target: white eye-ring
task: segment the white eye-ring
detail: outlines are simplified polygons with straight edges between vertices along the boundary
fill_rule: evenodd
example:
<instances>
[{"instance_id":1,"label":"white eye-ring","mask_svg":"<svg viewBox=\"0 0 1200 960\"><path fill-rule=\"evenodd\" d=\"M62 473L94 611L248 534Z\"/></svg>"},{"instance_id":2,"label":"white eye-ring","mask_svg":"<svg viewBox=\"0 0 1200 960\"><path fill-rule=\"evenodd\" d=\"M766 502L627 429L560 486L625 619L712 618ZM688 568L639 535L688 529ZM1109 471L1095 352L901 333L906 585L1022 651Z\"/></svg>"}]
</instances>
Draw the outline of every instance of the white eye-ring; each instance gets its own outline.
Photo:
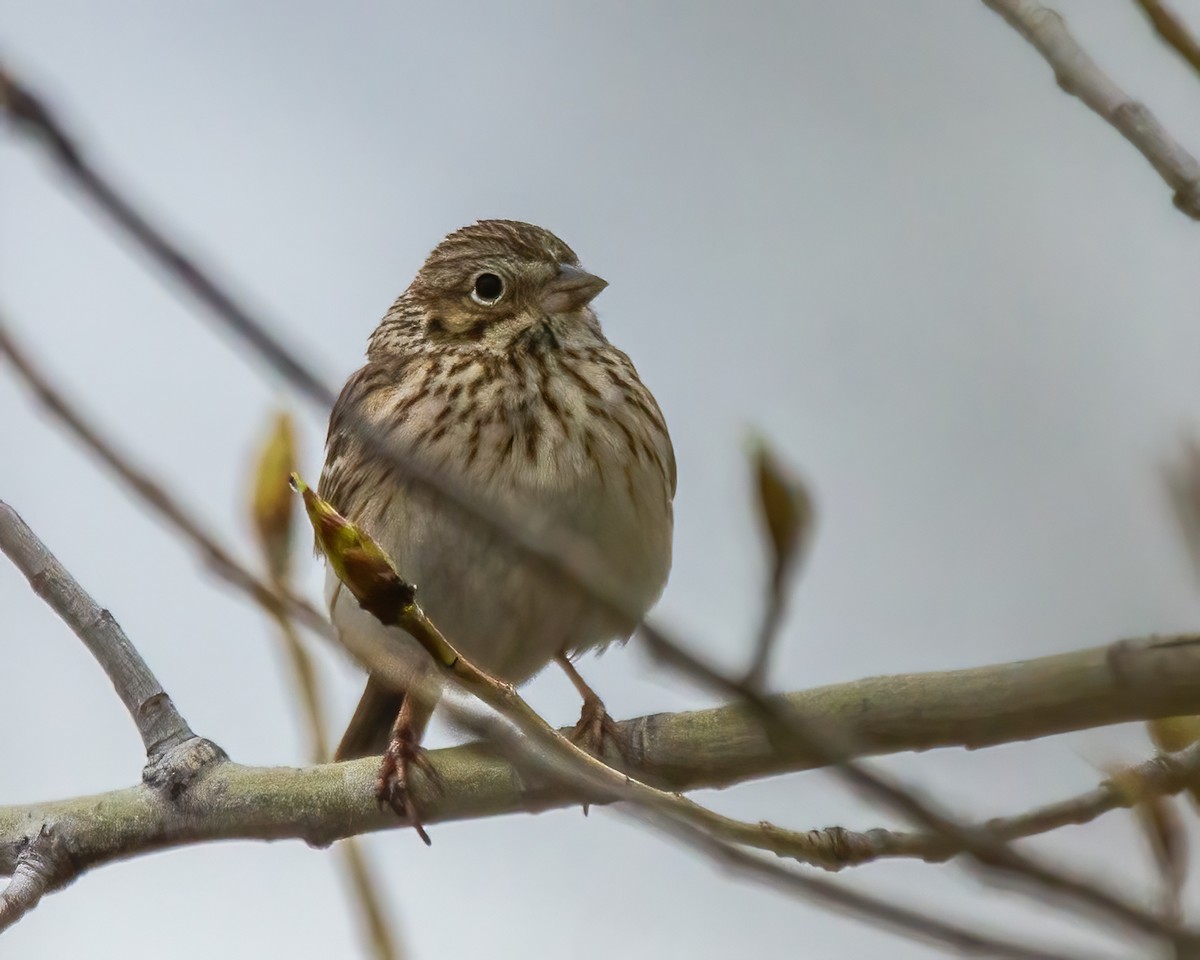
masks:
<instances>
[{"instance_id":1,"label":"white eye-ring","mask_svg":"<svg viewBox=\"0 0 1200 960\"><path fill-rule=\"evenodd\" d=\"M491 306L495 304L504 296L505 286L503 279L497 274L490 272L482 272L475 277L470 297L477 303L484 306Z\"/></svg>"}]
</instances>

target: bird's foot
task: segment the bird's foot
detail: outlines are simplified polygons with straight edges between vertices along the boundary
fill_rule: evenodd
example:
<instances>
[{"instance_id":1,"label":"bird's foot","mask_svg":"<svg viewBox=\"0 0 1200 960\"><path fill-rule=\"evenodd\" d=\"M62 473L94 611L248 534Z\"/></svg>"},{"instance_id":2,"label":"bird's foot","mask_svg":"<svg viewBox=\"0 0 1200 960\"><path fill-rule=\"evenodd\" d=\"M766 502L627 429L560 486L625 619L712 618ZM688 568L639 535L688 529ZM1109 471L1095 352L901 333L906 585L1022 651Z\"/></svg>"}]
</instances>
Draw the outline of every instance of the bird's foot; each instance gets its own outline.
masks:
<instances>
[{"instance_id":1,"label":"bird's foot","mask_svg":"<svg viewBox=\"0 0 1200 960\"><path fill-rule=\"evenodd\" d=\"M569 740L603 760L610 744L623 761L628 762L626 745L620 734L618 726L608 713L602 700L596 694L584 697L580 718L569 735Z\"/></svg>"},{"instance_id":2,"label":"bird's foot","mask_svg":"<svg viewBox=\"0 0 1200 960\"><path fill-rule=\"evenodd\" d=\"M382 760L375 784L375 795L381 807L389 808L400 816L406 818L426 845L431 845L431 840L422 823L420 814L410 792L411 774L413 769L420 769L427 781L440 793L444 786L440 776L429 760L428 753L420 744L414 731L408 728L394 731Z\"/></svg>"}]
</instances>

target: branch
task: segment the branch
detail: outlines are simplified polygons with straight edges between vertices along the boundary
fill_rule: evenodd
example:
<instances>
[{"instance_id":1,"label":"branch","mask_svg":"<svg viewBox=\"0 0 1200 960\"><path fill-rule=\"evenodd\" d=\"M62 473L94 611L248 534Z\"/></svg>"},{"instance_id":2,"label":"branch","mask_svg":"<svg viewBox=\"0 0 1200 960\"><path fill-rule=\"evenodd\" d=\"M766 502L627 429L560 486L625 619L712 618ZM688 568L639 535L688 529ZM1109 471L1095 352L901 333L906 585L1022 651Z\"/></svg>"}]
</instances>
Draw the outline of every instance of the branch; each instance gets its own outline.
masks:
<instances>
[{"instance_id":1,"label":"branch","mask_svg":"<svg viewBox=\"0 0 1200 960\"><path fill-rule=\"evenodd\" d=\"M724 842L755 843L762 830L719 815L681 796L624 775L549 727L511 685L495 679L461 656L415 601L415 587L400 576L390 558L369 535L343 517L293 474L293 485L301 493L320 546L337 576L363 609L385 625L402 629L417 641L447 676L516 726L562 775L600 792L602 799L629 801L644 810L695 827ZM1181 945L1200 946L1200 936L1093 882L1013 850L1002 839L958 819L931 800L924 799L887 776L852 761L853 742L844 731L780 709L744 683L728 679L678 648L669 649L674 662L707 682L737 695L759 715L777 750L790 741L817 750L853 786L962 848L977 864L1023 881L1034 891L1051 894L1075 909L1085 909L1107 920L1117 920L1145 934L1165 937ZM375 640L369 648L354 641L348 648L376 675L387 676L390 656L377 650Z\"/></svg>"},{"instance_id":2,"label":"branch","mask_svg":"<svg viewBox=\"0 0 1200 960\"><path fill-rule=\"evenodd\" d=\"M271 585L280 594L289 593L294 541L295 500L289 487L289 476L296 468L297 455L294 430L290 416L283 411L277 415L260 452L253 479L249 513ZM358 838L347 838L337 849L349 897L361 924L362 932L376 960L396 960L403 955L377 881ZM291 676L308 729L311 762L319 764L328 761L327 722L322 694L313 660L288 614L281 609L272 612L276 620L285 654L291 667Z\"/></svg>"},{"instance_id":3,"label":"branch","mask_svg":"<svg viewBox=\"0 0 1200 960\"><path fill-rule=\"evenodd\" d=\"M115 619L94 601L9 505L0 500L0 548L26 577L35 593L47 603L84 643L108 676L138 729L149 758L194 737L187 724Z\"/></svg>"},{"instance_id":4,"label":"branch","mask_svg":"<svg viewBox=\"0 0 1200 960\"><path fill-rule=\"evenodd\" d=\"M29 390L64 427L123 481L147 507L197 548L211 568L227 582L250 597L276 619L285 615L293 616L311 630L327 638L332 638L332 629L327 619L303 599L253 574L207 532L206 525L197 520L156 480L127 456L58 389L18 343L6 327L4 315L0 311L0 351Z\"/></svg>"},{"instance_id":5,"label":"branch","mask_svg":"<svg viewBox=\"0 0 1200 960\"><path fill-rule=\"evenodd\" d=\"M778 705L847 728L869 755L947 747L979 748L1111 724L1200 711L1200 645L1152 639L1020 662L964 670L872 678L774 697ZM195 836L159 837L152 823L123 823L146 805L141 787L51 804L0 806L0 873L11 871L17 856L11 845L44 816L49 822L97 811L96 825L85 828L92 862L102 862L196 839L302 839L319 846L347 836L398 826L399 820L378 810L373 794L377 757L307 768L252 768L231 764L223 777L235 792L222 798L216 788L204 788L217 806L206 814L199 793L193 794L187 823L176 829L195 829ZM609 755L615 759L623 749L639 775L662 788L681 791L730 786L752 779L822 767L817 756L796 747L777 753L750 709L740 704L695 711L645 716L617 723L618 741ZM568 807L592 799L579 790L542 782L521 783L511 764L481 743L431 751L430 759L445 783L445 792L425 790L419 779L414 789L427 824ZM113 846L119 833L132 843L127 852Z\"/></svg>"},{"instance_id":6,"label":"branch","mask_svg":"<svg viewBox=\"0 0 1200 960\"><path fill-rule=\"evenodd\" d=\"M1200 72L1200 45L1181 18L1168 5L1157 0L1135 0L1147 16L1159 37L1173 49L1198 72Z\"/></svg>"},{"instance_id":7,"label":"branch","mask_svg":"<svg viewBox=\"0 0 1200 960\"><path fill-rule=\"evenodd\" d=\"M1200 711L1200 644L1181 639L1134 641L1035 660L957 671L874 678L776 697L779 706L845 726L871 754L954 746L976 748L1112 723ZM301 839L319 847L356 834L396 827L402 822L378 809L373 792L378 760L371 759L299 769L244 767L227 761L204 769L178 803L146 785L53 803L0 807L0 873L12 873L41 823L53 827L77 871L149 852L204 841L236 839ZM692 712L646 716L618 724L619 748L643 777L663 787L678 790L727 786L756 777L818 767L819 759L797 748L778 755L749 707L737 705ZM476 743L429 753L445 789L431 791L420 778L412 786L426 824L560 808L605 799L552 779L522 776L491 747ZM807 845L794 849L764 828L755 846L833 869L856 861L815 833ZM1023 816L1049 829L1067 823L1088 806L1096 814L1125 805L1106 792L1104 801L1077 798ZM1190 750L1142 765L1164 792L1174 792L1191 777ZM995 820L985 825L1005 837L1017 836ZM894 855L924 855L912 845Z\"/></svg>"},{"instance_id":8,"label":"branch","mask_svg":"<svg viewBox=\"0 0 1200 960\"><path fill-rule=\"evenodd\" d=\"M1009 841L1046 833L1066 826L1086 824L1113 810L1132 808L1148 797L1173 795L1200 783L1200 743L1175 752L1161 754L1103 781L1092 790L1012 816L994 818L981 825L995 836ZM856 866L886 858L915 858L931 863L943 862L963 852L941 835L876 829L859 832L834 827L806 834L809 849L824 848L830 861L845 866Z\"/></svg>"},{"instance_id":9,"label":"branch","mask_svg":"<svg viewBox=\"0 0 1200 960\"><path fill-rule=\"evenodd\" d=\"M1200 163L1175 140L1145 105L1134 100L1102 71L1071 35L1060 15L1033 0L982 0L986 5L1001 16L1036 49L1053 69L1059 86L1066 92L1076 97L1124 136L1147 160L1173 190L1175 206L1192 219L1200 219Z\"/></svg>"},{"instance_id":10,"label":"branch","mask_svg":"<svg viewBox=\"0 0 1200 960\"><path fill-rule=\"evenodd\" d=\"M654 654L713 689L736 696L758 717L776 750L792 743L813 751L853 788L949 842L982 868L985 881L995 870L1030 887L1025 894L1050 894L1066 906L1084 910L1104 920L1117 920L1144 934L1168 938L1181 952L1200 949L1200 934L1171 918L1163 918L1096 882L1017 851L988 830L962 821L935 800L923 797L889 776L853 761L858 746L845 728L780 706L773 698L766 698L742 681L732 680L647 626L642 631ZM1110 660L1115 669L1126 669L1132 648L1123 642L1110 647ZM1189 636L1155 641L1160 646L1168 649L1195 648L1200 638Z\"/></svg>"},{"instance_id":11,"label":"branch","mask_svg":"<svg viewBox=\"0 0 1200 960\"><path fill-rule=\"evenodd\" d=\"M660 828L673 834L723 868L758 881L777 891L826 906L837 912L863 916L878 926L889 928L934 941L964 956L987 956L1049 960L1066 960L1067 954L1005 940L982 933L974 925L966 927L921 915L889 900L861 893L787 868L676 822L662 822Z\"/></svg>"},{"instance_id":12,"label":"branch","mask_svg":"<svg viewBox=\"0 0 1200 960\"><path fill-rule=\"evenodd\" d=\"M0 60L0 107L21 131L44 146L64 175L172 279L198 299L221 326L232 332L324 414L330 413L337 394L273 331L185 253L182 247L151 221L92 161L45 101L28 88ZM371 453L380 457L407 483L451 511L491 531L528 558L539 563L585 594L602 610L628 622L639 622L643 612L615 587L614 573L587 539L544 516L482 504L457 479L436 470L396 444L382 425L348 410L347 421Z\"/></svg>"}]
</instances>

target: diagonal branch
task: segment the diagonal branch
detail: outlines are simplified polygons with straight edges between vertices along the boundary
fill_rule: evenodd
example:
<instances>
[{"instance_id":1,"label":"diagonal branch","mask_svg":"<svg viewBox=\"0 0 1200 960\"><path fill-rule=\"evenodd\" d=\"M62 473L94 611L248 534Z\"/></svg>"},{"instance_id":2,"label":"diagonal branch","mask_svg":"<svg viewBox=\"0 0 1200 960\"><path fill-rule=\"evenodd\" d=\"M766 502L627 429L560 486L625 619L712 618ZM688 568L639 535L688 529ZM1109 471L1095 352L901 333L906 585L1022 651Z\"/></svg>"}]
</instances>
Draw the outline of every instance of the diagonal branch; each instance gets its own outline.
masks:
<instances>
[{"instance_id":1,"label":"diagonal branch","mask_svg":"<svg viewBox=\"0 0 1200 960\"><path fill-rule=\"evenodd\" d=\"M80 638L105 671L137 727L148 756L153 757L172 747L192 738L194 734L115 619L95 602L8 504L0 500L0 548L27 578L32 588Z\"/></svg>"},{"instance_id":2,"label":"diagonal branch","mask_svg":"<svg viewBox=\"0 0 1200 960\"><path fill-rule=\"evenodd\" d=\"M6 358L21 381L46 408L80 443L94 454L154 512L197 548L211 568L231 585L245 593L274 617L291 615L318 634L332 638L331 626L326 618L302 598L253 574L213 537L166 488L125 454L60 391L19 344L7 328L4 316L0 312L0 355Z\"/></svg>"},{"instance_id":3,"label":"diagonal branch","mask_svg":"<svg viewBox=\"0 0 1200 960\"><path fill-rule=\"evenodd\" d=\"M1136 0L1160 38L1173 49L1196 71L1200 73L1200 44L1177 13L1160 0Z\"/></svg>"},{"instance_id":4,"label":"diagonal branch","mask_svg":"<svg viewBox=\"0 0 1200 960\"><path fill-rule=\"evenodd\" d=\"M675 668L715 690L735 696L759 718L768 737L778 749L795 742L815 752L856 790L950 843L982 870L984 880L993 880L993 872L1018 883L1018 892L1031 896L1048 894L1064 906L1108 920L1116 920L1146 935L1163 937L1187 952L1200 948L1200 932L1185 927L1173 918L1163 918L1105 886L1012 848L1002 836L959 819L935 799L924 797L884 773L853 761L857 745L845 729L780 705L775 698L767 698L742 681L731 679L644 624L641 632L655 654ZM1196 637L1177 637L1159 642L1167 648L1195 647ZM1119 664L1128 652L1128 647L1119 643L1109 650L1114 664Z\"/></svg>"},{"instance_id":5,"label":"diagonal branch","mask_svg":"<svg viewBox=\"0 0 1200 960\"><path fill-rule=\"evenodd\" d=\"M1146 159L1173 190L1175 206L1192 219L1200 219L1200 164L1167 130L1145 105L1134 100L1098 66L1072 36L1060 15L1033 0L982 0L988 7L997 13L1036 49L1053 69L1059 86L1066 92L1076 97L1124 136Z\"/></svg>"},{"instance_id":6,"label":"diagonal branch","mask_svg":"<svg viewBox=\"0 0 1200 960\"><path fill-rule=\"evenodd\" d=\"M449 678L515 725L548 761L608 801L625 800L643 810L694 827L721 841L749 842L759 834L749 825L719 815L683 797L618 772L551 728L508 683L501 682L462 657L415 601L415 588L398 573L390 558L373 540L293 475L293 484L302 495L319 543L337 576L362 608L386 626L402 629L415 639ZM656 638L658 652L669 652L674 665L718 689L735 694L761 717L766 732L779 747L791 740L817 750L851 785L960 847L977 865L1021 881L1027 894L1049 894L1067 907L1193 948L1200 947L1200 934L1142 908L1135 902L1089 880L1012 849L1001 837L959 820L934 801L923 798L879 772L851 761L854 745L844 732L783 710L743 682L728 679L678 647L668 649ZM389 677L392 657L374 640L351 649L373 675Z\"/></svg>"}]
</instances>

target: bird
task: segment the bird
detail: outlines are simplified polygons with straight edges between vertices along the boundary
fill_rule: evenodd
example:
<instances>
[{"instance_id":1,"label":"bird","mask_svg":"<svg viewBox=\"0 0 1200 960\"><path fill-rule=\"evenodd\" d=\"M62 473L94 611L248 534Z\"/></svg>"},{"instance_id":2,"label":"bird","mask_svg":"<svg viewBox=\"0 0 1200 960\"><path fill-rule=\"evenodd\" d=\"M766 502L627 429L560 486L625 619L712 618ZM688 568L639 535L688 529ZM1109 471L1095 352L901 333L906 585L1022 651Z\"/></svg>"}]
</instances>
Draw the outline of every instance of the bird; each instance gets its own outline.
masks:
<instances>
[{"instance_id":1,"label":"bird","mask_svg":"<svg viewBox=\"0 0 1200 960\"><path fill-rule=\"evenodd\" d=\"M626 641L666 586L671 560L676 463L662 410L625 353L608 342L591 303L608 282L585 270L573 250L547 229L515 220L481 220L450 233L436 246L369 338L365 364L347 379L331 414L318 493L380 544L405 579L415 584L423 610L464 657L506 682L518 685L557 661L584 699L574 738L598 751L612 720L572 662L580 654ZM387 680L372 674L335 753L335 760L382 755L376 797L421 827L407 792L410 767L422 762L421 737L441 694L433 661L412 638L363 611L329 568L325 596L338 638L350 650L384 642L397 666ZM443 477L482 511L499 511L536 528L563 532L586 546L605 569L621 615L554 568L523 550L499 529L455 508L428 485L407 481L396 455L419 464L434 482Z\"/></svg>"}]
</instances>

